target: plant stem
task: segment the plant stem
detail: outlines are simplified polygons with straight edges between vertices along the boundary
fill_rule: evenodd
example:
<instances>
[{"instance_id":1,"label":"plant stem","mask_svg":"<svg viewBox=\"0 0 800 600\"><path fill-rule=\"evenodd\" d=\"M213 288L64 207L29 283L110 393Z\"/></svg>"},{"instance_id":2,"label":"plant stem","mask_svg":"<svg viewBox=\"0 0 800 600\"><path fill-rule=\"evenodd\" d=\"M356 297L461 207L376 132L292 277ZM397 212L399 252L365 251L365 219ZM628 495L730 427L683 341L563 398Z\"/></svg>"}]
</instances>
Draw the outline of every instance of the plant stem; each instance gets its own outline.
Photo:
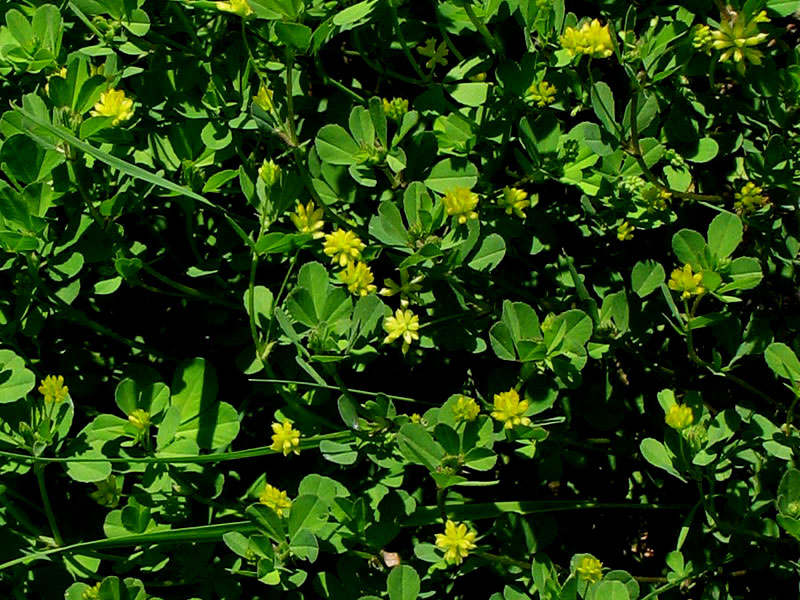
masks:
<instances>
[{"instance_id":1,"label":"plant stem","mask_svg":"<svg viewBox=\"0 0 800 600\"><path fill-rule=\"evenodd\" d=\"M401 44L402 50L419 78L426 82L430 80L430 76L424 73L411 52L401 29L397 9L393 0L389 0L388 2L392 16L395 31Z\"/></svg>"},{"instance_id":2,"label":"plant stem","mask_svg":"<svg viewBox=\"0 0 800 600\"><path fill-rule=\"evenodd\" d=\"M473 10L469 0L462 0L461 3L469 19L485 40L490 49L500 58L504 58L504 52L502 46L498 43L497 39L493 37L491 33L483 22L477 16Z\"/></svg>"},{"instance_id":3,"label":"plant stem","mask_svg":"<svg viewBox=\"0 0 800 600\"><path fill-rule=\"evenodd\" d=\"M57 546L62 546L64 545L49 498L44 477L44 469L47 465L43 463L38 463L34 466L34 470L37 480L42 500L42 506L46 515L48 523L54 539Z\"/></svg>"}]
</instances>

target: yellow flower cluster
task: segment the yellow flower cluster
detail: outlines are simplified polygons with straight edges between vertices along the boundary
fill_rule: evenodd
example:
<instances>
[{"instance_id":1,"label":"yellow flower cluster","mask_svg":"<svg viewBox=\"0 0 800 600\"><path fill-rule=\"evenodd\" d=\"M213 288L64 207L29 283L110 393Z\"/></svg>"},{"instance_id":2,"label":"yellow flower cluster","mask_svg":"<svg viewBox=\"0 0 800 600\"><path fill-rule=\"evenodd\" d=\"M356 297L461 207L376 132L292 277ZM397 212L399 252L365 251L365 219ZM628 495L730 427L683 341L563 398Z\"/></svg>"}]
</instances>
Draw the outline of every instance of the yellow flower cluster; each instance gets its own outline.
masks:
<instances>
[{"instance_id":1,"label":"yellow flower cluster","mask_svg":"<svg viewBox=\"0 0 800 600\"><path fill-rule=\"evenodd\" d=\"M322 208L317 209L313 201L309 201L305 206L298 201L295 213L291 214L290 218L300 233L311 233L314 239L322 238L325 234L321 231L324 226L323 216L324 212Z\"/></svg>"},{"instance_id":2,"label":"yellow flower cluster","mask_svg":"<svg viewBox=\"0 0 800 600\"><path fill-rule=\"evenodd\" d=\"M128 417L128 421L137 429L142 432L149 428L151 424L149 413L143 409L137 407Z\"/></svg>"},{"instance_id":3,"label":"yellow flower cluster","mask_svg":"<svg viewBox=\"0 0 800 600\"><path fill-rule=\"evenodd\" d=\"M403 341L402 350L403 354L407 353L411 343L419 338L418 330L420 326L419 321L419 317L410 310L397 309L394 316L385 317L383 326L388 335L384 339L384 344L388 344L402 337Z\"/></svg>"},{"instance_id":4,"label":"yellow flower cluster","mask_svg":"<svg viewBox=\"0 0 800 600\"><path fill-rule=\"evenodd\" d=\"M635 229L628 221L624 221L617 229L617 238L621 241L628 241L634 238L633 233Z\"/></svg>"},{"instance_id":5,"label":"yellow flower cluster","mask_svg":"<svg viewBox=\"0 0 800 600\"><path fill-rule=\"evenodd\" d=\"M409 100L395 97L390 101L385 98L382 101L385 114L390 119L399 122L408 111Z\"/></svg>"},{"instance_id":6,"label":"yellow flower cluster","mask_svg":"<svg viewBox=\"0 0 800 600\"><path fill-rule=\"evenodd\" d=\"M685 300L689 298L693 295L701 296L705 292L705 288L700 285L702 281L702 274L693 272L691 265L687 263L684 267L673 270L667 286L674 291L681 292L681 298Z\"/></svg>"},{"instance_id":7,"label":"yellow flower cluster","mask_svg":"<svg viewBox=\"0 0 800 600\"><path fill-rule=\"evenodd\" d=\"M280 179L281 171L280 166L275 163L272 159L268 160L264 159L264 160L258 171L259 178L263 181L266 187L270 188L277 184Z\"/></svg>"},{"instance_id":8,"label":"yellow flower cluster","mask_svg":"<svg viewBox=\"0 0 800 600\"><path fill-rule=\"evenodd\" d=\"M692 409L688 406L675 403L671 406L665 417L665 423L670 427L677 430L683 429L691 425L694 419Z\"/></svg>"},{"instance_id":9,"label":"yellow flower cluster","mask_svg":"<svg viewBox=\"0 0 800 600\"><path fill-rule=\"evenodd\" d=\"M753 47L764 42L769 38L769 34L758 31L758 23L770 21L765 11L761 12L748 21L743 13L736 13L731 20L723 20L718 30L712 32L713 41L711 45L714 49L722 51L719 60L724 63L732 58L739 68L743 70L743 61L748 61L757 65L761 64L763 53Z\"/></svg>"},{"instance_id":10,"label":"yellow flower cluster","mask_svg":"<svg viewBox=\"0 0 800 600\"><path fill-rule=\"evenodd\" d=\"M366 246L355 234L354 232L337 229L333 233L325 235L324 253L332 258L332 262L338 262L341 267L345 267L350 263L355 262L360 256L361 252Z\"/></svg>"},{"instance_id":11,"label":"yellow flower cluster","mask_svg":"<svg viewBox=\"0 0 800 600\"><path fill-rule=\"evenodd\" d=\"M447 563L454 564L460 564L468 555L470 550L475 548L476 532L468 530L465 524L447 520L444 533L436 534L436 546L445 550L444 559Z\"/></svg>"},{"instance_id":12,"label":"yellow flower cluster","mask_svg":"<svg viewBox=\"0 0 800 600\"><path fill-rule=\"evenodd\" d=\"M532 84L527 90L525 96L526 101L533 103L540 107L544 107L554 102L557 89L555 86L543 80L541 82Z\"/></svg>"},{"instance_id":13,"label":"yellow flower cluster","mask_svg":"<svg viewBox=\"0 0 800 600\"><path fill-rule=\"evenodd\" d=\"M586 555L581 558L576 567L576 571L579 577L590 583L594 583L600 580L603 576L602 569L603 563L596 558L590 555Z\"/></svg>"},{"instance_id":14,"label":"yellow flower cluster","mask_svg":"<svg viewBox=\"0 0 800 600\"><path fill-rule=\"evenodd\" d=\"M235 14L241 17L247 17L253 12L248 3L247 0L231 0L227 1L219 1L215 3L218 10Z\"/></svg>"},{"instance_id":15,"label":"yellow flower cluster","mask_svg":"<svg viewBox=\"0 0 800 600\"><path fill-rule=\"evenodd\" d=\"M293 451L296 455L300 453L299 445L300 437L300 432L294 429L291 421L285 421L281 423L276 422L271 425L273 431L271 449L276 452L281 452L286 456Z\"/></svg>"},{"instance_id":16,"label":"yellow flower cluster","mask_svg":"<svg viewBox=\"0 0 800 600\"><path fill-rule=\"evenodd\" d=\"M133 100L126 97L124 91L113 89L113 88L101 93L99 101L95 104L90 116L113 117L112 126L117 126L120 122L130 120L133 115Z\"/></svg>"},{"instance_id":17,"label":"yellow flower cluster","mask_svg":"<svg viewBox=\"0 0 800 600\"><path fill-rule=\"evenodd\" d=\"M42 380L38 390L44 397L45 404L57 404L65 400L68 394L69 388L64 385L64 378L61 374L57 376L49 375Z\"/></svg>"},{"instance_id":18,"label":"yellow flower cluster","mask_svg":"<svg viewBox=\"0 0 800 600\"><path fill-rule=\"evenodd\" d=\"M528 198L528 192L515 187L511 187L505 186L502 195L497 200L497 204L505 210L506 214L511 215L512 213L522 219L526 218L526 214L523 209L530 207L532 203Z\"/></svg>"},{"instance_id":19,"label":"yellow flower cluster","mask_svg":"<svg viewBox=\"0 0 800 600\"><path fill-rule=\"evenodd\" d=\"M590 22L586 22L578 29L567 27L560 39L562 45L570 55L583 54L596 58L609 58L613 53L613 45L608 25L601 26L599 19L594 19Z\"/></svg>"},{"instance_id":20,"label":"yellow flower cluster","mask_svg":"<svg viewBox=\"0 0 800 600\"><path fill-rule=\"evenodd\" d=\"M457 217L459 224L465 224L468 219L478 219L478 214L475 210L480 197L468 188L462 187L455 187L446 191L443 200L447 215Z\"/></svg>"},{"instance_id":21,"label":"yellow flower cluster","mask_svg":"<svg viewBox=\"0 0 800 600\"><path fill-rule=\"evenodd\" d=\"M456 421L474 421L480 412L480 407L474 399L466 396L460 395L452 408Z\"/></svg>"},{"instance_id":22,"label":"yellow flower cluster","mask_svg":"<svg viewBox=\"0 0 800 600\"><path fill-rule=\"evenodd\" d=\"M373 284L374 276L370 268L364 262L349 262L344 270L340 271L338 275L339 280L346 285L349 291L353 294L359 296L365 296L377 290L377 286Z\"/></svg>"},{"instance_id":23,"label":"yellow flower cluster","mask_svg":"<svg viewBox=\"0 0 800 600\"><path fill-rule=\"evenodd\" d=\"M279 490L279 489L267 483L264 489L259 496L259 502L265 505L274 511L278 517L282 517L285 510L291 508L291 501L288 497L287 492Z\"/></svg>"},{"instance_id":24,"label":"yellow flower cluster","mask_svg":"<svg viewBox=\"0 0 800 600\"><path fill-rule=\"evenodd\" d=\"M509 391L494 395L493 408L495 409L490 413L493 418L504 423L504 428L510 429L518 425L527 426L531 424L531 420L523 414L529 409L529 400L521 400L517 391L512 388Z\"/></svg>"},{"instance_id":25,"label":"yellow flower cluster","mask_svg":"<svg viewBox=\"0 0 800 600\"><path fill-rule=\"evenodd\" d=\"M760 208L766 204L768 200L763 194L763 189L749 180L735 195L736 200L734 203L734 208L741 213L747 213L752 212Z\"/></svg>"},{"instance_id":26,"label":"yellow flower cluster","mask_svg":"<svg viewBox=\"0 0 800 600\"><path fill-rule=\"evenodd\" d=\"M263 110L266 112L270 112L274 110L273 93L268 86L262 83L256 95L252 97L253 102Z\"/></svg>"}]
</instances>

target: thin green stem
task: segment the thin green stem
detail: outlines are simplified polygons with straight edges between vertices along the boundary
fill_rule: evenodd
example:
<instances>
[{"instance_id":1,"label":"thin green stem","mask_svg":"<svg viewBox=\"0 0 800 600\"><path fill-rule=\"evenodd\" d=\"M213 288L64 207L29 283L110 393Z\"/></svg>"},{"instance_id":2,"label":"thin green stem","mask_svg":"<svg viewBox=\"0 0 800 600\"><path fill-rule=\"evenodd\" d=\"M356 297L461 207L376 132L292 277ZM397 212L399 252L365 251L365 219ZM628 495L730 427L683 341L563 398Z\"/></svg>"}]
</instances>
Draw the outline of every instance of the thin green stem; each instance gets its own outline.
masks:
<instances>
[{"instance_id":1,"label":"thin green stem","mask_svg":"<svg viewBox=\"0 0 800 600\"><path fill-rule=\"evenodd\" d=\"M481 551L476 551L471 554L489 561L510 566L515 566L523 569L528 572L531 568L531 563L517 560L509 557Z\"/></svg>"},{"instance_id":2,"label":"thin green stem","mask_svg":"<svg viewBox=\"0 0 800 600\"><path fill-rule=\"evenodd\" d=\"M388 3L392 16L394 28L401 45L403 52L417 75L420 79L426 82L430 80L430 76L424 73L411 52L404 36L402 32L396 7L393 0L389 0Z\"/></svg>"},{"instance_id":3,"label":"thin green stem","mask_svg":"<svg viewBox=\"0 0 800 600\"><path fill-rule=\"evenodd\" d=\"M251 382L266 383L289 384L333 390L339 390L342 389L338 386L296 380L274 379L250 379ZM348 388L348 391L352 394L364 395L373 397L382 396L390 399L434 406L439 404L432 402L426 402L407 397L394 395L381 392L377 392Z\"/></svg>"},{"instance_id":4,"label":"thin green stem","mask_svg":"<svg viewBox=\"0 0 800 600\"><path fill-rule=\"evenodd\" d=\"M301 249L298 249L293 256L290 262L289 268L288 268L277 294L273 302L273 306L277 306L279 305L290 276L294 269ZM269 322L265 340L265 345L268 345L270 341L273 325L275 321L274 314L274 310Z\"/></svg>"},{"instance_id":5,"label":"thin green stem","mask_svg":"<svg viewBox=\"0 0 800 600\"><path fill-rule=\"evenodd\" d=\"M299 148L299 142L296 134L294 109L293 100L293 67L295 57L293 51L287 49L286 66L287 113L288 129L288 135L294 148Z\"/></svg>"},{"instance_id":6,"label":"thin green stem","mask_svg":"<svg viewBox=\"0 0 800 600\"><path fill-rule=\"evenodd\" d=\"M49 498L44 477L44 469L47 464L37 463L34 468L42 501L42 505L51 531L54 539L57 546L62 546L64 545Z\"/></svg>"},{"instance_id":7,"label":"thin green stem","mask_svg":"<svg viewBox=\"0 0 800 600\"><path fill-rule=\"evenodd\" d=\"M341 91L356 101L363 105L367 103L366 99L334 78L330 77L325 69L321 59L320 53L315 53L314 58L316 69L324 84L330 85Z\"/></svg>"},{"instance_id":8,"label":"thin green stem","mask_svg":"<svg viewBox=\"0 0 800 600\"><path fill-rule=\"evenodd\" d=\"M472 23L485 40L489 48L500 58L504 58L504 51L501 45L488 29L483 21L478 18L471 6L469 0L462 0L461 3L468 17Z\"/></svg>"}]
</instances>

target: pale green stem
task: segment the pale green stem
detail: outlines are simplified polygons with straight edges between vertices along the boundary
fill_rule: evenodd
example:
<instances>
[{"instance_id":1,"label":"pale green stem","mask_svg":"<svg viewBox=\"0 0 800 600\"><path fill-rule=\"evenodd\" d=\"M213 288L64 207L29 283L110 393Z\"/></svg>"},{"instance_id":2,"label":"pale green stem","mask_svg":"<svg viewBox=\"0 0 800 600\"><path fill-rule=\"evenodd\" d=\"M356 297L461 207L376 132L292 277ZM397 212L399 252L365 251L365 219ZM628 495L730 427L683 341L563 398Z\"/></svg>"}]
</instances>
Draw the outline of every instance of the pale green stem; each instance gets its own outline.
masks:
<instances>
[{"instance_id":1,"label":"pale green stem","mask_svg":"<svg viewBox=\"0 0 800 600\"><path fill-rule=\"evenodd\" d=\"M34 465L34 470L37 480L42 500L42 505L55 542L58 547L64 545L49 498L43 472L46 465L41 463Z\"/></svg>"}]
</instances>

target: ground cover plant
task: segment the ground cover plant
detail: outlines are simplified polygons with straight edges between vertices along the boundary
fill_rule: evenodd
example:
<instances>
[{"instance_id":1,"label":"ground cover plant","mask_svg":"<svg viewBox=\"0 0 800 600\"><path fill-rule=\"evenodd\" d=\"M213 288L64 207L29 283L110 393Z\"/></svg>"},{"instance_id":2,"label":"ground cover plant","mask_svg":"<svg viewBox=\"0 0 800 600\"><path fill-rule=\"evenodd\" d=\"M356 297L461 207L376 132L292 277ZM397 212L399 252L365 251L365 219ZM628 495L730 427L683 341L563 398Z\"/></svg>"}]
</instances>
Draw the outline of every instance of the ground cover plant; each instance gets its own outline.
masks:
<instances>
[{"instance_id":1,"label":"ground cover plant","mask_svg":"<svg viewBox=\"0 0 800 600\"><path fill-rule=\"evenodd\" d=\"M585 600L788 598L798 590L800 525L799 316L800 63L797 0L647 2L547 0L228 0L4 1L0 40L0 491L0 588L3 598L88 600L313 598L413 600L417 598Z\"/></svg>"}]
</instances>

